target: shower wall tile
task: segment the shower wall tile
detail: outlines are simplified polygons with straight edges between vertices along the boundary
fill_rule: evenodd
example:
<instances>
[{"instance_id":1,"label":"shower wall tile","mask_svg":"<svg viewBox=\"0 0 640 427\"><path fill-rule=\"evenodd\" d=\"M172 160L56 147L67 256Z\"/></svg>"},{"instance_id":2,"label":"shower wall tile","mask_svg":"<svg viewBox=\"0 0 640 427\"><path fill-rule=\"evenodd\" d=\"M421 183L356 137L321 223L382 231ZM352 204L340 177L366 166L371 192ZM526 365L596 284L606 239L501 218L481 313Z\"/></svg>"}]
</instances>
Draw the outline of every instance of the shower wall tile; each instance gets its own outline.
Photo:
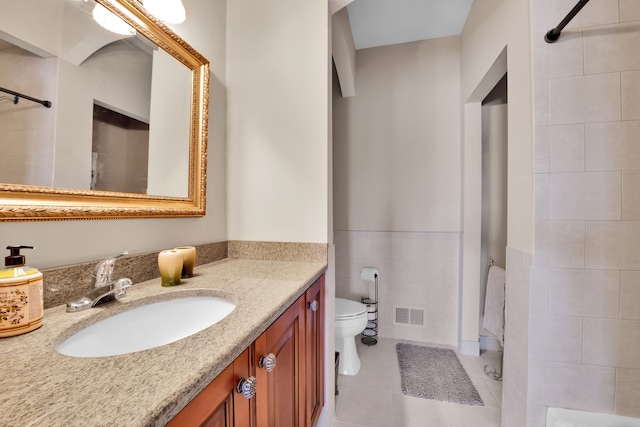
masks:
<instances>
[{"instance_id":1,"label":"shower wall tile","mask_svg":"<svg viewBox=\"0 0 640 427\"><path fill-rule=\"evenodd\" d=\"M636 70L640 69L640 58L637 54L637 47L640 42L640 26L638 22L612 25L591 28L585 31L584 44L584 74L608 73L606 72Z\"/></svg>"},{"instance_id":2,"label":"shower wall tile","mask_svg":"<svg viewBox=\"0 0 640 427\"><path fill-rule=\"evenodd\" d=\"M532 33L540 35L540 40L544 34L549 30L549 23L547 19L547 0L532 0L531 3L532 27Z\"/></svg>"},{"instance_id":3,"label":"shower wall tile","mask_svg":"<svg viewBox=\"0 0 640 427\"><path fill-rule=\"evenodd\" d=\"M640 270L640 251L638 251L638 242L640 242L640 221L588 221L586 229L586 268L599 269Z\"/></svg>"},{"instance_id":4,"label":"shower wall tile","mask_svg":"<svg viewBox=\"0 0 640 427\"><path fill-rule=\"evenodd\" d=\"M620 73L606 73L606 74L550 79L549 84L549 114L550 124L565 124L610 121L621 120Z\"/></svg>"},{"instance_id":5,"label":"shower wall tile","mask_svg":"<svg viewBox=\"0 0 640 427\"><path fill-rule=\"evenodd\" d=\"M550 185L549 187L550 179L549 174L534 174L535 196L535 214L537 219L544 220L550 220Z\"/></svg>"},{"instance_id":6,"label":"shower wall tile","mask_svg":"<svg viewBox=\"0 0 640 427\"><path fill-rule=\"evenodd\" d=\"M584 67L582 49L583 51L583 43L582 30L568 30L563 32L561 37L557 42L553 44L553 48L549 47L548 54L548 73L550 78L558 77L579 76L583 75L583 71ZM543 39L542 42L549 46Z\"/></svg>"},{"instance_id":7,"label":"shower wall tile","mask_svg":"<svg viewBox=\"0 0 640 427\"><path fill-rule=\"evenodd\" d=\"M542 267L533 267L531 271L530 298L530 309L531 313L545 314L549 313L549 269Z\"/></svg>"},{"instance_id":8,"label":"shower wall tile","mask_svg":"<svg viewBox=\"0 0 640 427\"><path fill-rule=\"evenodd\" d=\"M536 220L535 224L534 237L535 249L534 247L535 259L535 268L545 268L549 267L550 263L551 242L550 229L551 221Z\"/></svg>"},{"instance_id":9,"label":"shower wall tile","mask_svg":"<svg viewBox=\"0 0 640 427\"><path fill-rule=\"evenodd\" d=\"M640 170L640 121L627 121L623 122L593 123L586 125L586 167L588 171L629 170Z\"/></svg>"},{"instance_id":10,"label":"shower wall tile","mask_svg":"<svg viewBox=\"0 0 640 427\"><path fill-rule=\"evenodd\" d=\"M620 315L620 319L640 320L640 271L621 271L621 282Z\"/></svg>"},{"instance_id":11,"label":"shower wall tile","mask_svg":"<svg viewBox=\"0 0 640 427\"><path fill-rule=\"evenodd\" d=\"M545 391L546 369L546 360L534 359L530 357L529 359L528 382L528 394L529 402L538 405L544 405L545 401Z\"/></svg>"},{"instance_id":12,"label":"shower wall tile","mask_svg":"<svg viewBox=\"0 0 640 427\"><path fill-rule=\"evenodd\" d=\"M544 35L545 31L533 37L532 44L532 52L534 60L533 63L533 80L546 79L549 77L549 48L544 39Z\"/></svg>"},{"instance_id":13,"label":"shower wall tile","mask_svg":"<svg viewBox=\"0 0 640 427\"><path fill-rule=\"evenodd\" d=\"M640 71L628 71L621 73L622 103L622 120L640 120Z\"/></svg>"},{"instance_id":14,"label":"shower wall tile","mask_svg":"<svg viewBox=\"0 0 640 427\"><path fill-rule=\"evenodd\" d=\"M573 316L584 316L610 318L619 318L620 288L620 273L616 270L591 270L569 269L551 269L549 276L549 301L550 313L555 314Z\"/></svg>"},{"instance_id":15,"label":"shower wall tile","mask_svg":"<svg viewBox=\"0 0 640 427\"><path fill-rule=\"evenodd\" d=\"M640 190L640 171L631 171L622 173L623 180L622 181L622 220L640 220Z\"/></svg>"},{"instance_id":16,"label":"shower wall tile","mask_svg":"<svg viewBox=\"0 0 640 427\"><path fill-rule=\"evenodd\" d=\"M617 172L589 172L585 173L564 173L550 174L550 216L552 220L616 220L621 218L621 174Z\"/></svg>"},{"instance_id":17,"label":"shower wall tile","mask_svg":"<svg viewBox=\"0 0 640 427\"><path fill-rule=\"evenodd\" d=\"M543 79L541 80L537 80L534 86L534 126L544 126L550 124L550 84L548 79Z\"/></svg>"},{"instance_id":18,"label":"shower wall tile","mask_svg":"<svg viewBox=\"0 0 640 427\"><path fill-rule=\"evenodd\" d=\"M640 369L640 321L634 320L621 320L584 318L584 330L583 363L596 365L627 368Z\"/></svg>"},{"instance_id":19,"label":"shower wall tile","mask_svg":"<svg viewBox=\"0 0 640 427\"><path fill-rule=\"evenodd\" d=\"M640 370L620 368L616 370L615 407L615 414L624 416L640 418L640 405L637 403L640 402Z\"/></svg>"},{"instance_id":20,"label":"shower wall tile","mask_svg":"<svg viewBox=\"0 0 640 427\"><path fill-rule=\"evenodd\" d=\"M548 266L558 268L584 268L585 264L585 243L586 237L584 221L550 221L548 224L548 231L549 259Z\"/></svg>"},{"instance_id":21,"label":"shower wall tile","mask_svg":"<svg viewBox=\"0 0 640 427\"><path fill-rule=\"evenodd\" d=\"M580 172L585 171L585 128L583 124L569 125L550 126L548 130L549 144L550 172Z\"/></svg>"},{"instance_id":22,"label":"shower wall tile","mask_svg":"<svg viewBox=\"0 0 640 427\"><path fill-rule=\"evenodd\" d=\"M620 22L633 21L640 21L640 3L636 0L619 0L620 14Z\"/></svg>"},{"instance_id":23,"label":"shower wall tile","mask_svg":"<svg viewBox=\"0 0 640 427\"><path fill-rule=\"evenodd\" d=\"M534 152L535 158L534 173L538 174L549 173L550 169L550 151L549 126L537 126L534 130Z\"/></svg>"},{"instance_id":24,"label":"shower wall tile","mask_svg":"<svg viewBox=\"0 0 640 427\"><path fill-rule=\"evenodd\" d=\"M618 0L601 0L589 2L575 18L567 25L567 29L615 23L619 21L619 13ZM569 12L577 3L573 0L547 0L549 23L551 27L555 27Z\"/></svg>"},{"instance_id":25,"label":"shower wall tile","mask_svg":"<svg viewBox=\"0 0 640 427\"><path fill-rule=\"evenodd\" d=\"M597 412L612 413L614 409L615 375L615 368L580 364L573 364L548 361L546 369L546 383L545 394L546 398L545 405L550 406L587 410Z\"/></svg>"},{"instance_id":26,"label":"shower wall tile","mask_svg":"<svg viewBox=\"0 0 640 427\"><path fill-rule=\"evenodd\" d=\"M581 360L582 338L582 318L578 317L532 314L530 324L531 324L530 337L529 356L535 359L579 363Z\"/></svg>"}]
</instances>

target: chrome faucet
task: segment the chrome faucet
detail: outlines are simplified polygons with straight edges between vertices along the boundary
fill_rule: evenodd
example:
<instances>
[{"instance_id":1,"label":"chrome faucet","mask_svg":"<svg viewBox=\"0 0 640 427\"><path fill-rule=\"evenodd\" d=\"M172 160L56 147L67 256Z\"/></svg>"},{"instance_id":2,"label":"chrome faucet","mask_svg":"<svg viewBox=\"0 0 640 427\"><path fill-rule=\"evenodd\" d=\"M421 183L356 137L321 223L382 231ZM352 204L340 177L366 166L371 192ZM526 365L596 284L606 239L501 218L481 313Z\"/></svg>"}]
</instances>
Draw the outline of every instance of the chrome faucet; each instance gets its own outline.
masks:
<instances>
[{"instance_id":1,"label":"chrome faucet","mask_svg":"<svg viewBox=\"0 0 640 427\"><path fill-rule=\"evenodd\" d=\"M94 289L90 291L87 295L81 298L67 303L66 312L74 312L84 310L98 305L116 300L126 296L126 291L132 284L132 280L128 278L123 278L113 281L113 272L115 265L115 260L120 257L130 253L127 250L120 255L106 259L97 264L93 276Z\"/></svg>"}]
</instances>

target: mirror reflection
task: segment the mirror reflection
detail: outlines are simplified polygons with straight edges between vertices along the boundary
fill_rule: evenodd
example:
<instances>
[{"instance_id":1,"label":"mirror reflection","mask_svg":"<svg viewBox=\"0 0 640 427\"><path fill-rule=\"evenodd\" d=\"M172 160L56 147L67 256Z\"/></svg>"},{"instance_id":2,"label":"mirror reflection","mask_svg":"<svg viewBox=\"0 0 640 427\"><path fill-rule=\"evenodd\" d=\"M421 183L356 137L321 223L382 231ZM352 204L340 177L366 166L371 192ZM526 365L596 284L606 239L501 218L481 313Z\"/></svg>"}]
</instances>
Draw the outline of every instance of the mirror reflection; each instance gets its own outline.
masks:
<instances>
[{"instance_id":1,"label":"mirror reflection","mask_svg":"<svg viewBox=\"0 0 640 427\"><path fill-rule=\"evenodd\" d=\"M112 191L169 197L188 197L189 184L192 85L191 70L131 28L133 34L117 34L98 25L91 14L96 5L93 0L58 0L57 19L52 18L52 2L23 2L0 0L0 87L51 102L51 108L0 91L0 183L32 185L67 189ZM18 26L27 21L38 25Z\"/></svg>"}]
</instances>

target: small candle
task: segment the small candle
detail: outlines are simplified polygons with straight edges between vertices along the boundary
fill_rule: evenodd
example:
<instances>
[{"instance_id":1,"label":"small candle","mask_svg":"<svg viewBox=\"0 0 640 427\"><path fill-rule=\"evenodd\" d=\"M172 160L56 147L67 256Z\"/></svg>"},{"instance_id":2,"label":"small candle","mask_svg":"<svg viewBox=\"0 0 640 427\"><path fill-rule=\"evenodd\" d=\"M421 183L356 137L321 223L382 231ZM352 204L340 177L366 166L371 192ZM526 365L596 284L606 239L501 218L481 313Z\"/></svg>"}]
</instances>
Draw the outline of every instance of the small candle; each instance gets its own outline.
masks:
<instances>
[{"instance_id":1,"label":"small candle","mask_svg":"<svg viewBox=\"0 0 640 427\"><path fill-rule=\"evenodd\" d=\"M193 271L196 261L196 248L192 246L184 246L175 248L178 251L182 254L183 258L183 264L181 278L188 278L193 276Z\"/></svg>"},{"instance_id":2,"label":"small candle","mask_svg":"<svg viewBox=\"0 0 640 427\"><path fill-rule=\"evenodd\" d=\"M160 252L158 256L158 264L162 281L161 286L172 286L180 284L180 281L183 263L183 256L181 252L174 249L175 250L165 250Z\"/></svg>"}]
</instances>

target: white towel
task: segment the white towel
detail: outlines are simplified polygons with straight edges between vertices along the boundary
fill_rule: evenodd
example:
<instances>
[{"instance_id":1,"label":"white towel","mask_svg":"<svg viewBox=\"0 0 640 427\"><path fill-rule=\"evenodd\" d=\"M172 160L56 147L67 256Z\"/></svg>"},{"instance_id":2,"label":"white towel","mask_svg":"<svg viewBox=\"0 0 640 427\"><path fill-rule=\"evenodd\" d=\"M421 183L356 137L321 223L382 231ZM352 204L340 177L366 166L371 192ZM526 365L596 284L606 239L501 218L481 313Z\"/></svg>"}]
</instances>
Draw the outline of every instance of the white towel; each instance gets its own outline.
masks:
<instances>
[{"instance_id":1,"label":"white towel","mask_svg":"<svg viewBox=\"0 0 640 427\"><path fill-rule=\"evenodd\" d=\"M484 329L494 335L499 340L500 345L504 345L504 328L505 318L504 314L505 304L505 292L506 274L503 268L496 266L491 266L488 274L483 325Z\"/></svg>"}]
</instances>

